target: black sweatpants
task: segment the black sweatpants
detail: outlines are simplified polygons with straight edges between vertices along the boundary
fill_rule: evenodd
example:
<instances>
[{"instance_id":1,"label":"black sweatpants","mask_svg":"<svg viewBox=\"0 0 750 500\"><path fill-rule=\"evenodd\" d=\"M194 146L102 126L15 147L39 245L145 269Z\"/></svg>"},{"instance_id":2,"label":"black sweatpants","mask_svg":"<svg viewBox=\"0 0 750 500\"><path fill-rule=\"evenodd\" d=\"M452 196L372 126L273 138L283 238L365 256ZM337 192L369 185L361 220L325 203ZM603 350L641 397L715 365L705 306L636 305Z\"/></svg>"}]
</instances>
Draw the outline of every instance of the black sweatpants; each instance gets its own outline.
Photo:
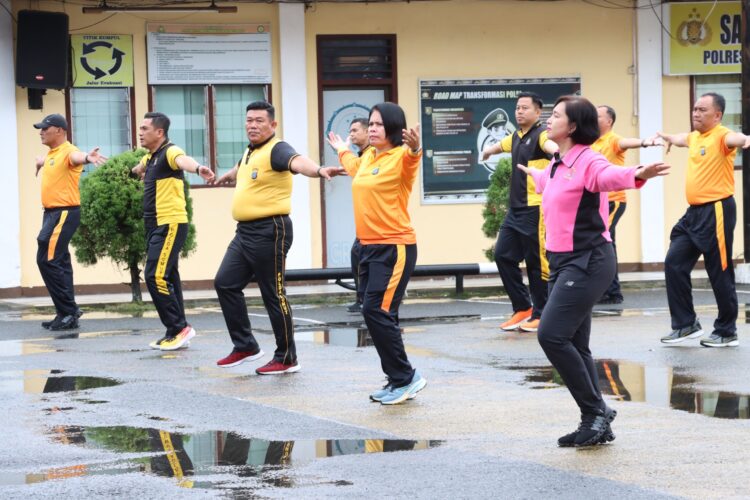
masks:
<instances>
[{"instance_id":1,"label":"black sweatpants","mask_svg":"<svg viewBox=\"0 0 750 500\"><path fill-rule=\"evenodd\" d=\"M166 335L172 337L178 334L187 324L185 315L181 282L178 266L179 255L186 240L188 231L188 223L174 223L152 226L147 223L146 228L147 257L144 274L147 287L162 324L166 327Z\"/></svg>"},{"instance_id":2,"label":"black sweatpants","mask_svg":"<svg viewBox=\"0 0 750 500\"><path fill-rule=\"evenodd\" d=\"M360 284L364 292L363 315L374 344L381 360L381 366L389 381L396 388L407 386L411 381L415 372L407 358L398 321L398 310L409 280L416 264L417 254L417 245L376 244L374 245L362 245L360 256Z\"/></svg>"},{"instance_id":3,"label":"black sweatpants","mask_svg":"<svg viewBox=\"0 0 750 500\"><path fill-rule=\"evenodd\" d=\"M356 290L356 299L357 303L362 304L363 302L364 294L360 286L359 275L359 269L361 246L359 239L355 238L350 253L351 269Z\"/></svg>"},{"instance_id":4,"label":"black sweatpants","mask_svg":"<svg viewBox=\"0 0 750 500\"><path fill-rule=\"evenodd\" d=\"M665 261L665 271L667 294L670 311L672 329L680 329L691 325L697 320L693 304L690 274L702 254L705 265L718 307L718 317L714 323L714 332L723 336L732 336L736 334L736 322L738 314L738 306L732 257L733 234L736 222L736 206L734 197L729 197L722 200L698 206L691 206L673 228L670 237L670 245Z\"/></svg>"},{"instance_id":5,"label":"black sweatpants","mask_svg":"<svg viewBox=\"0 0 750 500\"><path fill-rule=\"evenodd\" d=\"M597 413L605 407L598 382L597 370L589 348L589 344L593 307L612 280L615 270L615 258L613 248L609 242L587 250L565 253L549 253L551 274L549 282L550 288L549 299L542 314L538 332L538 340L548 359L557 370L579 407L582 413Z\"/></svg>"},{"instance_id":6,"label":"black sweatpants","mask_svg":"<svg viewBox=\"0 0 750 500\"><path fill-rule=\"evenodd\" d=\"M46 287L54 304L57 314L63 316L74 315L78 308L75 300L73 278L73 272L69 247L69 243L80 223L80 207L63 207L44 210L42 227L37 238L38 245L37 264Z\"/></svg>"},{"instance_id":7,"label":"black sweatpants","mask_svg":"<svg viewBox=\"0 0 750 500\"><path fill-rule=\"evenodd\" d=\"M603 296L610 298L623 298L617 270L617 264L616 233L616 228L619 221L625 212L627 203L626 202L610 201L609 204L609 230L615 256L615 260L616 264L615 269L615 275L609 287Z\"/></svg>"},{"instance_id":8,"label":"black sweatpants","mask_svg":"<svg viewBox=\"0 0 750 500\"><path fill-rule=\"evenodd\" d=\"M214 284L230 336L236 351L254 352L260 348L252 332L243 290L255 275L276 339L274 360L287 364L293 364L297 359L293 327L292 311L285 295L285 260L293 239L293 231L291 219L286 215L280 215L237 224L236 233L227 250L215 278Z\"/></svg>"},{"instance_id":9,"label":"black sweatpants","mask_svg":"<svg viewBox=\"0 0 750 500\"><path fill-rule=\"evenodd\" d=\"M504 287L510 298L514 312L526 310L533 306L532 319L539 319L547 301L548 289L547 281L549 271L545 248L545 232L543 219L539 206L520 208L511 208L508 212L499 233L494 252L496 264ZM520 265L520 261L525 261L529 285L529 289L524 285Z\"/></svg>"}]
</instances>

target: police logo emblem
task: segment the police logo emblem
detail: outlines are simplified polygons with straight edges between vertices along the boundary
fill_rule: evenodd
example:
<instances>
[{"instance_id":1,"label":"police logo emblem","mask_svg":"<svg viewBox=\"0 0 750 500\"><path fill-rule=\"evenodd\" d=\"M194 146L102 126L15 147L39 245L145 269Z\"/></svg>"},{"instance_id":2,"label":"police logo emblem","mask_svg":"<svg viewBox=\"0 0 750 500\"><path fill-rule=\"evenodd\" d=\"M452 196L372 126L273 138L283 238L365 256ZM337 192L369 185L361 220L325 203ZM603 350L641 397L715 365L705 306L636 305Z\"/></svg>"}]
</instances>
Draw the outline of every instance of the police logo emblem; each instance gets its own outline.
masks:
<instances>
[{"instance_id":1,"label":"police logo emblem","mask_svg":"<svg viewBox=\"0 0 750 500\"><path fill-rule=\"evenodd\" d=\"M251 174L251 178L254 180L256 180L258 175L258 173L257 169L254 169Z\"/></svg>"},{"instance_id":2,"label":"police logo emblem","mask_svg":"<svg viewBox=\"0 0 750 500\"><path fill-rule=\"evenodd\" d=\"M705 156L706 150L705 152L705 147L701 147L700 150L700 154L701 156Z\"/></svg>"},{"instance_id":3,"label":"police logo emblem","mask_svg":"<svg viewBox=\"0 0 750 500\"><path fill-rule=\"evenodd\" d=\"M377 175L379 172L379 167L377 167L372 171L372 175Z\"/></svg>"},{"instance_id":4,"label":"police logo emblem","mask_svg":"<svg viewBox=\"0 0 750 500\"><path fill-rule=\"evenodd\" d=\"M694 45L699 45L704 46L711 42L712 34L712 30L701 18L701 16L694 7L688 17L688 19L680 24L677 30L677 34L676 38L678 43L683 46Z\"/></svg>"}]
</instances>

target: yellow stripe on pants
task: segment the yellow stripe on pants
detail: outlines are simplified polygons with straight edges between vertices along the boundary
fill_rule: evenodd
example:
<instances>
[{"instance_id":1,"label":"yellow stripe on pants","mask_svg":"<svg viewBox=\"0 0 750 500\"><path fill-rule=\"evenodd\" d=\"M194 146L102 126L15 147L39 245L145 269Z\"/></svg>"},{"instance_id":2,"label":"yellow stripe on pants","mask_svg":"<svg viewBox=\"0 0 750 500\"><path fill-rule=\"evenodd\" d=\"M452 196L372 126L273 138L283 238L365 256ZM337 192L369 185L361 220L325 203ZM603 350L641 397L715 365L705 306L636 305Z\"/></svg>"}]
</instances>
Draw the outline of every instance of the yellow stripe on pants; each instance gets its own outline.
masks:
<instances>
[{"instance_id":1,"label":"yellow stripe on pants","mask_svg":"<svg viewBox=\"0 0 750 500\"><path fill-rule=\"evenodd\" d=\"M405 245L396 245L397 251L397 260L393 270L393 273L387 286L381 306L381 309L386 312L390 312L390 307L397 288L403 274L405 263Z\"/></svg>"},{"instance_id":2,"label":"yellow stripe on pants","mask_svg":"<svg viewBox=\"0 0 750 500\"><path fill-rule=\"evenodd\" d=\"M721 258L722 270L726 270L728 265L728 261L726 248L726 244L724 232L724 227L723 206L721 201L714 202L716 221L716 233L717 241Z\"/></svg>"},{"instance_id":3,"label":"yellow stripe on pants","mask_svg":"<svg viewBox=\"0 0 750 500\"><path fill-rule=\"evenodd\" d=\"M174 477L179 481L178 486L182 487L193 488L193 482L184 478L184 474L178 457L171 440L171 436L168 432L159 430L159 433L166 456L166 457L173 472Z\"/></svg>"},{"instance_id":4,"label":"yellow stripe on pants","mask_svg":"<svg viewBox=\"0 0 750 500\"><path fill-rule=\"evenodd\" d=\"M170 223L167 235L166 237L159 256L155 273L155 281L158 292L165 295L169 295L170 293L164 278L168 261L170 257L176 236L178 227L178 223Z\"/></svg>"},{"instance_id":5,"label":"yellow stripe on pants","mask_svg":"<svg viewBox=\"0 0 750 500\"><path fill-rule=\"evenodd\" d=\"M57 242L63 226L66 220L68 214L68 210L63 210L61 213L59 222L55 227L52 233L48 247L48 261L53 260Z\"/></svg>"},{"instance_id":6,"label":"yellow stripe on pants","mask_svg":"<svg viewBox=\"0 0 750 500\"><path fill-rule=\"evenodd\" d=\"M549 280L549 263L546 257L546 226L545 228L543 213L540 206L539 214L538 237L541 276L542 280L547 281Z\"/></svg>"}]
</instances>

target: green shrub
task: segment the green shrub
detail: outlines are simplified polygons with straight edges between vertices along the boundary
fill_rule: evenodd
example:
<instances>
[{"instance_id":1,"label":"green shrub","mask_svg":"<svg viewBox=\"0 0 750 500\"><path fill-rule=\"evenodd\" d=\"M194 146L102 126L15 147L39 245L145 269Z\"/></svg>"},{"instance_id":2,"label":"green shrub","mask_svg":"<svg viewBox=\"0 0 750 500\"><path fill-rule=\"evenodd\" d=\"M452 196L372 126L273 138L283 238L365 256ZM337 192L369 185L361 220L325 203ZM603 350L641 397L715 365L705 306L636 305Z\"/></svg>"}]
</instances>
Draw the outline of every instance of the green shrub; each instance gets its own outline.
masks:
<instances>
[{"instance_id":1,"label":"green shrub","mask_svg":"<svg viewBox=\"0 0 750 500\"><path fill-rule=\"evenodd\" d=\"M81 182L81 224L71 241L75 251L76 259L84 265L94 265L102 258L108 258L116 263L124 266L130 272L132 301L141 302L140 281L140 266L145 261L146 251L143 216L143 183L129 172L147 152L144 148L111 157L106 163L84 177ZM192 223L192 202L188 191L187 200L189 227L187 240L180 254L187 257L196 247L195 227Z\"/></svg>"},{"instance_id":2,"label":"green shrub","mask_svg":"<svg viewBox=\"0 0 750 500\"><path fill-rule=\"evenodd\" d=\"M494 172L490 178L490 183L487 193L485 206L482 213L484 220L482 227L483 234L489 238L496 239L500 228L508 211L509 205L510 182L512 165L510 158L501 158ZM485 255L490 262L494 262L494 244L485 250Z\"/></svg>"}]
</instances>

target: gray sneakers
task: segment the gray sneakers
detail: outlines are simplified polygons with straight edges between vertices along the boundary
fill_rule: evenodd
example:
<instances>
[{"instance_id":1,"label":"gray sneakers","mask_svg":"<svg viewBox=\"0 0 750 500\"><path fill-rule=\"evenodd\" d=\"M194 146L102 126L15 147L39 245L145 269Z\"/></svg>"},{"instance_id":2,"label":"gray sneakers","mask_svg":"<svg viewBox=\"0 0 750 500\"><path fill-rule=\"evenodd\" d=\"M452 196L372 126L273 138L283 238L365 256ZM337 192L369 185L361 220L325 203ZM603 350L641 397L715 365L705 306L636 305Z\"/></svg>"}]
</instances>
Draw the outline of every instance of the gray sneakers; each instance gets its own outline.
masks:
<instances>
[{"instance_id":1,"label":"gray sneakers","mask_svg":"<svg viewBox=\"0 0 750 500\"><path fill-rule=\"evenodd\" d=\"M661 342L666 344L679 343L684 341L687 339L696 338L703 335L703 331L699 321L696 320L694 324L688 327L673 330L671 333L661 338Z\"/></svg>"},{"instance_id":2,"label":"gray sneakers","mask_svg":"<svg viewBox=\"0 0 750 500\"><path fill-rule=\"evenodd\" d=\"M705 347L735 347L739 345L738 338L736 334L729 336L722 336L714 332L708 339L704 339L700 341L700 344Z\"/></svg>"}]
</instances>

